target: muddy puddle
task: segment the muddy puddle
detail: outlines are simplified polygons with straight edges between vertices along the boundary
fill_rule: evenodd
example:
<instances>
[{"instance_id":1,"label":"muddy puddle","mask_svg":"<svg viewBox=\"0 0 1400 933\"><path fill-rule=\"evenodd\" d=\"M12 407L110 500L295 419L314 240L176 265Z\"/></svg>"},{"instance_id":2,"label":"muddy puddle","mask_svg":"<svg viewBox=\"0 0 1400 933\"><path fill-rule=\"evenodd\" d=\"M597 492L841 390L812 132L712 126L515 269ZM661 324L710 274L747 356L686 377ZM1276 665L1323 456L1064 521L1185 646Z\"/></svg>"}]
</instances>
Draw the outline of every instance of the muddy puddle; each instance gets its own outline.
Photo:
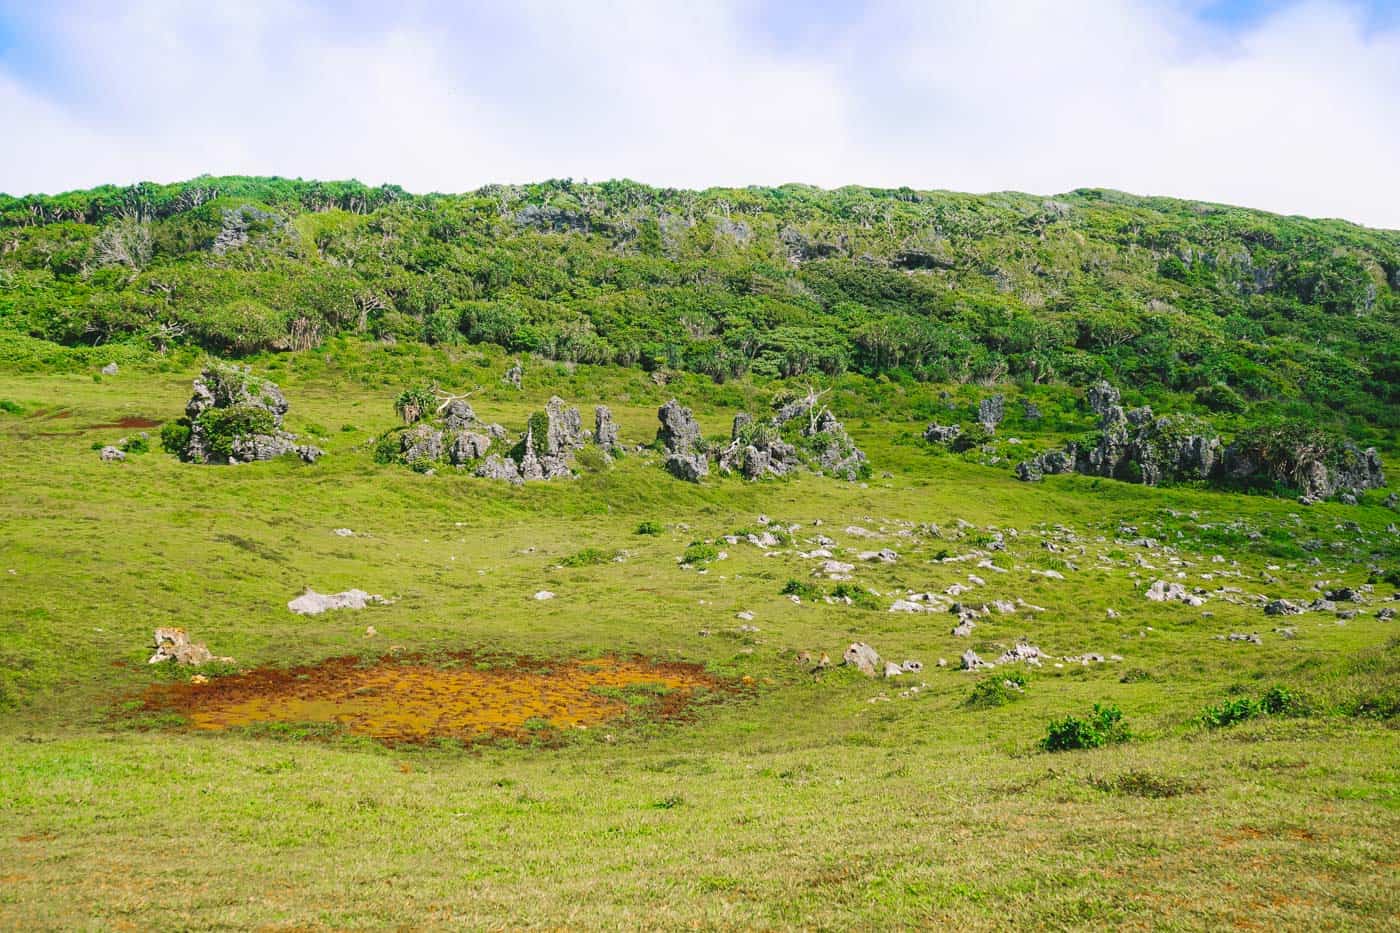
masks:
<instances>
[{"instance_id":1,"label":"muddy puddle","mask_svg":"<svg viewBox=\"0 0 1400 933\"><path fill-rule=\"evenodd\" d=\"M631 716L657 720L681 719L700 694L726 687L696 664L658 664L638 658L612 657L585 660L487 659L455 654L448 659L389 657L367 663L359 658L330 659L315 665L286 669L262 669L202 682L151 686L143 696L144 712L177 713L194 730L215 731L262 724L326 724L389 744L422 743L445 738L467 742L496 737L522 738L544 732L586 728Z\"/></svg>"}]
</instances>

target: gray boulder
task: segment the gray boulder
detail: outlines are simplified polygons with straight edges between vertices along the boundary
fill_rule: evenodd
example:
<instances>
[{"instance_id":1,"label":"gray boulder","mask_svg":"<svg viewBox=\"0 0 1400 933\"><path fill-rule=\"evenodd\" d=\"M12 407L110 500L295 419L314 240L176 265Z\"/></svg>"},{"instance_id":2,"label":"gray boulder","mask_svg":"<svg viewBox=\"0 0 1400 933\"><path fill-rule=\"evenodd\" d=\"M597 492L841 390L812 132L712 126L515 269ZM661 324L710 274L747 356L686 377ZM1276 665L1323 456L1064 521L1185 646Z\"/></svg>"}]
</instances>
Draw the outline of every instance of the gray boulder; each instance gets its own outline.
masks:
<instances>
[{"instance_id":1,"label":"gray boulder","mask_svg":"<svg viewBox=\"0 0 1400 933\"><path fill-rule=\"evenodd\" d=\"M512 387L517 390L522 389L522 383L524 370L523 363L517 359L513 364L505 373L502 378L502 383Z\"/></svg>"},{"instance_id":2,"label":"gray boulder","mask_svg":"<svg viewBox=\"0 0 1400 933\"><path fill-rule=\"evenodd\" d=\"M456 435L452 440L448 450L449 458L454 465L462 465L485 457L492 444L492 438L487 435L468 431Z\"/></svg>"},{"instance_id":3,"label":"gray boulder","mask_svg":"<svg viewBox=\"0 0 1400 933\"><path fill-rule=\"evenodd\" d=\"M708 474L708 460L704 454L692 452L688 453L677 452L668 455L665 461L665 466L668 471L678 478L692 482L698 482Z\"/></svg>"},{"instance_id":4,"label":"gray boulder","mask_svg":"<svg viewBox=\"0 0 1400 933\"><path fill-rule=\"evenodd\" d=\"M126 455L120 448L110 445L102 447L99 455L101 460L105 462L119 462L126 460Z\"/></svg>"},{"instance_id":5,"label":"gray boulder","mask_svg":"<svg viewBox=\"0 0 1400 933\"><path fill-rule=\"evenodd\" d=\"M619 432L609 407L600 405L595 408L595 428L593 438L595 444L608 450L616 450L620 448Z\"/></svg>"},{"instance_id":6,"label":"gray boulder","mask_svg":"<svg viewBox=\"0 0 1400 933\"><path fill-rule=\"evenodd\" d=\"M932 443L949 443L958 437L962 430L960 425L942 425L935 423L930 423L924 433L924 439Z\"/></svg>"},{"instance_id":7,"label":"gray boulder","mask_svg":"<svg viewBox=\"0 0 1400 933\"><path fill-rule=\"evenodd\" d=\"M1106 381L1100 381L1086 390L1086 400L1092 412L1102 416L1121 404L1121 396L1117 389Z\"/></svg>"},{"instance_id":8,"label":"gray boulder","mask_svg":"<svg viewBox=\"0 0 1400 933\"><path fill-rule=\"evenodd\" d=\"M1005 400L1003 395L997 394L984 399L980 402L978 412L978 421L989 433L993 433L1004 418L1005 410Z\"/></svg>"},{"instance_id":9,"label":"gray boulder","mask_svg":"<svg viewBox=\"0 0 1400 933\"><path fill-rule=\"evenodd\" d=\"M656 436L668 452L675 453L690 453L702 444L700 429L690 409L683 406L675 399L671 399L657 411L661 425Z\"/></svg>"},{"instance_id":10,"label":"gray boulder","mask_svg":"<svg viewBox=\"0 0 1400 933\"><path fill-rule=\"evenodd\" d=\"M442 419L445 428L450 431L461 431L475 422L476 418L474 411L469 403L463 399L456 399L447 403L442 413Z\"/></svg>"},{"instance_id":11,"label":"gray boulder","mask_svg":"<svg viewBox=\"0 0 1400 933\"><path fill-rule=\"evenodd\" d=\"M880 669L881 661L880 657L873 647L865 643L857 642L851 644L844 653L843 660L845 664L856 667L861 672L870 677L874 677Z\"/></svg>"},{"instance_id":12,"label":"gray boulder","mask_svg":"<svg viewBox=\"0 0 1400 933\"><path fill-rule=\"evenodd\" d=\"M101 368L101 374L105 376L113 376L119 374L119 367L117 363L113 362L110 362Z\"/></svg>"},{"instance_id":13,"label":"gray boulder","mask_svg":"<svg viewBox=\"0 0 1400 933\"><path fill-rule=\"evenodd\" d=\"M428 424L420 422L402 433L400 437L400 450L404 461L410 464L420 461L435 461L442 458L444 450L442 432Z\"/></svg>"},{"instance_id":14,"label":"gray boulder","mask_svg":"<svg viewBox=\"0 0 1400 933\"><path fill-rule=\"evenodd\" d=\"M548 422L543 448L543 455L554 457L566 456L585 445L585 438L580 413L576 407L567 406L561 398L555 396L548 399L545 412Z\"/></svg>"},{"instance_id":15,"label":"gray boulder","mask_svg":"<svg viewBox=\"0 0 1400 933\"><path fill-rule=\"evenodd\" d=\"M516 484L522 482L521 472L515 461L497 454L489 454L476 470L475 475L479 477L504 481Z\"/></svg>"}]
</instances>

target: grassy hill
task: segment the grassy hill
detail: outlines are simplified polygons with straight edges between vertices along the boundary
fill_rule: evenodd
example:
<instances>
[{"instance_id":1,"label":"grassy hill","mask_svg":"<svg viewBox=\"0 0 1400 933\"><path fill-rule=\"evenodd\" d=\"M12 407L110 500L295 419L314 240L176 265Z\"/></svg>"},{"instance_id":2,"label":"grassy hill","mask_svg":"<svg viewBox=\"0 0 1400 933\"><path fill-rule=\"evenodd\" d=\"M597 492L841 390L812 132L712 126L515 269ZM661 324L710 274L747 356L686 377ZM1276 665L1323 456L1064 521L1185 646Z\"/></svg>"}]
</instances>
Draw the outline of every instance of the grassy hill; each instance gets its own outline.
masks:
<instances>
[{"instance_id":1,"label":"grassy hill","mask_svg":"<svg viewBox=\"0 0 1400 933\"><path fill-rule=\"evenodd\" d=\"M32 339L72 346L198 347L225 355L316 347L336 333L439 344L486 343L559 361L688 370L716 379L828 378L851 372L898 381L1083 385L1104 377L1176 407L1327 422L1347 430L1400 428L1400 233L1200 203L1085 189L1055 196L804 187L664 191L627 181L490 186L465 195L411 195L398 188L266 178L204 178L178 184L103 188L48 197L0 198L0 358L18 367L47 352Z\"/></svg>"},{"instance_id":2,"label":"grassy hill","mask_svg":"<svg viewBox=\"0 0 1400 933\"><path fill-rule=\"evenodd\" d=\"M972 404L985 387L850 375L833 378L832 404L874 465L866 484L802 475L756 483L714 476L697 486L670 478L652 450L585 467L578 479L514 487L445 470L429 476L373 460L374 439L397 422L393 395L414 379L467 389L479 414L519 432L549 396L610 405L629 447L655 436L657 404L674 395L693 406L705 431L723 434L737 409L761 410L772 390L761 381L678 373L664 386L636 367L530 361L521 392L499 381L513 357L499 348L334 338L313 349L252 354L254 371L278 381L291 403L287 426L328 451L314 466L288 460L232 467L189 465L157 450L103 463L93 448L181 414L201 362L193 350L51 350L23 341L25 368L0 366L0 927L23 929L450 926L726 928L1229 926L1387 928L1400 908L1394 869L1400 652L1392 609L1400 582L1400 539L1381 490L1352 507L1068 476L1023 485L985 451L956 455L919 437L929 412ZM586 731L552 725L510 739L387 746L323 720L210 731L142 704L150 687L208 690L246 670L296 671L331 657L452 669L466 649L509 676L522 654L557 666L615 655L697 664L730 686L675 721L650 716L667 698L642 691L611 693L636 714ZM1057 386L1023 387L1047 412L1039 429L1020 423L1012 405L995 456L1010 456L1014 433L1047 444L1090 423ZM1010 601L1016 610L983 614L969 637L951 634L956 614L889 612L896 598L958 586L961 602ZM1043 749L1052 723L1092 722L1094 703L1121 710L1129 740L1074 752ZM198 670L146 663L153 627L178 624L232 662ZM885 680L794 659L842 652L856 640L925 669ZM285 605L305 588L383 593L390 604L297 617ZM1024 638L1048 655L1043 665L957 671L964 650L993 661ZM1346 586L1363 600L1282 618L1264 615L1266 598L1304 603ZM852 564L849 605L817 570L819 545ZM1179 582L1206 597L1202 606L1145 598L1153 581ZM758 547L745 534L777 525L785 540ZM680 563L696 541L711 546L709 560ZM893 564L858 556L876 547L898 552ZM122 371L94 378L96 366L116 355ZM224 260L188 255L189 274Z\"/></svg>"}]
</instances>

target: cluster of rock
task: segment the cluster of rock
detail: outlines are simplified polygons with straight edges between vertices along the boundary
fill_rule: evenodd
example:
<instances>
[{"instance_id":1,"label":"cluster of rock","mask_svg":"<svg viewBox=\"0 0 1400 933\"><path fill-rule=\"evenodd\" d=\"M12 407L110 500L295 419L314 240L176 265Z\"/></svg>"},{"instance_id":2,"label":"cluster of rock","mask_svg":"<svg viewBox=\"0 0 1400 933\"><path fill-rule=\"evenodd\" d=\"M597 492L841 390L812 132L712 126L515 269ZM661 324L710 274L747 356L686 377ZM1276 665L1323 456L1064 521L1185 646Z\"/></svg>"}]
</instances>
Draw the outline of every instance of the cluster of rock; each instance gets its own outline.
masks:
<instances>
[{"instance_id":1,"label":"cluster of rock","mask_svg":"<svg viewBox=\"0 0 1400 933\"><path fill-rule=\"evenodd\" d=\"M618 430L606 405L595 408L595 428L591 434L585 431L579 411L556 396L549 399L544 410L531 417L524 433L510 449L505 447L510 434L501 424L481 422L466 399L454 399L446 403L433 419L418 422L399 434L398 459L415 466L445 463L455 467L472 469L475 476L515 483L573 477L574 454L592 441L611 454L619 449Z\"/></svg>"},{"instance_id":2,"label":"cluster of rock","mask_svg":"<svg viewBox=\"0 0 1400 933\"><path fill-rule=\"evenodd\" d=\"M906 660L902 662L883 661L874 648L868 644L861 642L854 642L845 650L843 657L843 663L854 668L869 677L883 676L889 678L900 676L909 673L920 673L923 669L923 663L916 660Z\"/></svg>"},{"instance_id":3,"label":"cluster of rock","mask_svg":"<svg viewBox=\"0 0 1400 933\"><path fill-rule=\"evenodd\" d=\"M781 405L770 418L760 421L743 411L734 417L729 441L722 448L706 444L691 411L672 398L657 411L661 424L656 437L666 454L665 468L678 477L695 483L708 474L711 459L722 473L736 473L753 480L769 476L785 476L800 468L855 481L865 469L866 457L827 406L817 407L818 394L811 393Z\"/></svg>"},{"instance_id":4,"label":"cluster of rock","mask_svg":"<svg viewBox=\"0 0 1400 933\"><path fill-rule=\"evenodd\" d=\"M181 627L161 627L154 630L154 653L147 663L153 664L169 662L179 664L196 666L205 664L213 661L232 662L232 657L215 657L205 645L191 642L188 635Z\"/></svg>"},{"instance_id":5,"label":"cluster of rock","mask_svg":"<svg viewBox=\"0 0 1400 933\"><path fill-rule=\"evenodd\" d=\"M223 364L208 366L193 382L193 393L185 408L190 432L179 454L183 460L199 463L244 463L269 460L291 454L311 464L323 455L323 451L315 446L298 444L294 435L282 429L283 419L290 405L276 384L251 374L249 368Z\"/></svg>"},{"instance_id":6,"label":"cluster of rock","mask_svg":"<svg viewBox=\"0 0 1400 933\"><path fill-rule=\"evenodd\" d=\"M357 589L352 589L333 594L320 594L308 587L303 594L288 602L288 609L295 614L304 615L317 615L329 610L348 609L362 609L371 604L381 604L388 602L381 596Z\"/></svg>"},{"instance_id":7,"label":"cluster of rock","mask_svg":"<svg viewBox=\"0 0 1400 933\"><path fill-rule=\"evenodd\" d=\"M1385 485L1381 461L1374 447L1363 451L1349 441L1342 441L1338 450L1289 451L1281 455L1265 453L1241 441L1227 446L1205 422L1180 414L1156 416L1149 407L1124 410L1118 390L1105 381L1088 389L1085 399L1099 418L1099 435L1094 445L1073 441L1060 450L1050 451L1019 463L1014 470L1018 479L1031 482L1050 475L1074 472L1152 485L1175 482L1268 480L1297 486L1306 502L1337 496L1350 502L1358 491Z\"/></svg>"}]
</instances>

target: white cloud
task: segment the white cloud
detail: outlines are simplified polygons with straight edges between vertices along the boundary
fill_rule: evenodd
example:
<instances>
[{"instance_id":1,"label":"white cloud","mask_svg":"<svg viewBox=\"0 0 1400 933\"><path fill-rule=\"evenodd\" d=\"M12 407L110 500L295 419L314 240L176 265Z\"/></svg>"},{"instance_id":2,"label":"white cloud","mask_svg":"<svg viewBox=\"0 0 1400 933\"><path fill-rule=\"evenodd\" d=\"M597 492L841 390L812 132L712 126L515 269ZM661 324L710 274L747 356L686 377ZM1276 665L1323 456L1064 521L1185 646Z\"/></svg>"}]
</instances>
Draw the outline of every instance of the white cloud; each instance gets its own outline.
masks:
<instances>
[{"instance_id":1,"label":"white cloud","mask_svg":"<svg viewBox=\"0 0 1400 933\"><path fill-rule=\"evenodd\" d=\"M198 5L148 0L110 12L108 5L44 19L47 47L64 79L56 84L0 61L0 118L20 143L0 149L0 190L19 192L227 172L392 180L412 190L464 190L490 181L625 176L657 184L851 183L1052 193L1086 185L1200 198L1400 227L1400 32L1371 32L1355 10L1335 0L1293 6L1238 33L1206 28L1183 6L1130 0L878 1L846 30L778 44L756 30L737 0L682 4L624 0L593 4L532 0L475 11L411 0L372 23L339 23L311 3L252 2Z\"/></svg>"}]
</instances>

